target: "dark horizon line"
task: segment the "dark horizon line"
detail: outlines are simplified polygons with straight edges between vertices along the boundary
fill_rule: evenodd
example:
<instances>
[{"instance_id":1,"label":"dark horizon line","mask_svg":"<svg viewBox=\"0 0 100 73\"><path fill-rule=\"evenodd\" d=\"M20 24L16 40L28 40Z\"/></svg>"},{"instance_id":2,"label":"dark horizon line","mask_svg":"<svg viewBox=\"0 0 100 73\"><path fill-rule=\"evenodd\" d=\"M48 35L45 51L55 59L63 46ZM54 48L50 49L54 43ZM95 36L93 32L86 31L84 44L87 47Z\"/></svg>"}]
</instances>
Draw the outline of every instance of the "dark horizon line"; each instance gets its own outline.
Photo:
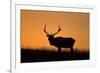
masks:
<instances>
[{"instance_id":1,"label":"dark horizon line","mask_svg":"<svg viewBox=\"0 0 100 73\"><path fill-rule=\"evenodd\" d=\"M21 49L25 49L28 50L26 49L31 50L45 50L45 51L49 50L50 52L50 49L56 49L58 48L52 47L54 48L47 48L49 47L45 48L47 47L37 48L22 48L21 46ZM85 49L81 48L82 49L78 48L74 48L74 51L90 51L90 49L86 49L85 47ZM68 49L64 48L67 50L70 50ZM52 50L52 51L53 51L54 50Z\"/></svg>"}]
</instances>

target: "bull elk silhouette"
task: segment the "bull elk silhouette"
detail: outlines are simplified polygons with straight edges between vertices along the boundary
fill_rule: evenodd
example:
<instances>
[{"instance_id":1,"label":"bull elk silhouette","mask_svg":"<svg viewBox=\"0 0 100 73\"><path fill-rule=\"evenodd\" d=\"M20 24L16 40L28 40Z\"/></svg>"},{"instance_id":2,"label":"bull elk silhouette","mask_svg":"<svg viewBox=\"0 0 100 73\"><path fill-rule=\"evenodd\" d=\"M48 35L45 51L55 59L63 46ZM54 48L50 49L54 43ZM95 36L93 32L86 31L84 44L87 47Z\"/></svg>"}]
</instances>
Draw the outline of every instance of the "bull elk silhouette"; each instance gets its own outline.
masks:
<instances>
[{"instance_id":1,"label":"bull elk silhouette","mask_svg":"<svg viewBox=\"0 0 100 73\"><path fill-rule=\"evenodd\" d=\"M61 52L61 48L70 48L70 52L73 52L73 46L75 42L75 40L71 37L66 38L62 37L53 37L61 31L60 25L58 31L57 32L53 34L49 34L46 30L46 24L44 27L44 32L48 35L46 35L48 38L48 42L49 40L50 45L52 45L58 48L58 52Z\"/></svg>"}]
</instances>

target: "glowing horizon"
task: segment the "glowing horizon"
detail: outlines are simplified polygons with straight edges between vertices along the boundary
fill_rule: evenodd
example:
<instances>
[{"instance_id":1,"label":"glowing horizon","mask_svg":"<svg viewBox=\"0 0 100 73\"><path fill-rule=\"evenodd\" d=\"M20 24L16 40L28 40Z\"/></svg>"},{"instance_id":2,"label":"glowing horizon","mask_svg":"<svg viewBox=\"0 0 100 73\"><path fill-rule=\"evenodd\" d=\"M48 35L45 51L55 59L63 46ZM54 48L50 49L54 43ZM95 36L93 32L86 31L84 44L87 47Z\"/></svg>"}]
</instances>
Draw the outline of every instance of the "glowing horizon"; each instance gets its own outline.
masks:
<instances>
[{"instance_id":1,"label":"glowing horizon","mask_svg":"<svg viewBox=\"0 0 100 73\"><path fill-rule=\"evenodd\" d=\"M89 50L90 46L89 48L89 13L75 12L64 12L48 11L32 10L21 10L21 48L43 48L47 47L51 48L53 47L54 49L54 47L50 45L47 37L46 36L46 35L43 30L45 24L47 24L47 28L46 28L49 34L50 32L50 34L56 32L58 30L58 26L59 24L62 30L54 37L60 36L65 37L71 37L75 39L76 41L74 45L74 48Z\"/></svg>"}]
</instances>

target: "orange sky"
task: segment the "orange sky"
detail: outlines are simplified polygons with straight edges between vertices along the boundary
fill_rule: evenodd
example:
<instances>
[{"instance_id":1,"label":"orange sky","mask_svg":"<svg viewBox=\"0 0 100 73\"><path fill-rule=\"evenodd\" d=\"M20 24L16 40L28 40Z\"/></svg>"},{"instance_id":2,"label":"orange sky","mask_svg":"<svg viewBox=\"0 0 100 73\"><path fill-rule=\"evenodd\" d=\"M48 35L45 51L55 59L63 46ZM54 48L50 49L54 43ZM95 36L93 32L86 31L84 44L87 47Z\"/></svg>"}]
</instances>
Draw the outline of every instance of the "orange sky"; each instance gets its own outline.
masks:
<instances>
[{"instance_id":1,"label":"orange sky","mask_svg":"<svg viewBox=\"0 0 100 73\"><path fill-rule=\"evenodd\" d=\"M47 29L48 33L53 33L57 31L58 29L58 24L60 24L60 26L62 30L63 31L61 31L54 37L58 36L69 37L73 37L76 41L74 47L74 48L85 49L89 49L89 13L85 13L73 12L63 12L47 11L41 11L37 10L39 11L33 10L21 10L21 47L24 48L35 48L48 47L52 47L49 43L45 33L44 33L43 29L45 24L47 24Z\"/></svg>"}]
</instances>

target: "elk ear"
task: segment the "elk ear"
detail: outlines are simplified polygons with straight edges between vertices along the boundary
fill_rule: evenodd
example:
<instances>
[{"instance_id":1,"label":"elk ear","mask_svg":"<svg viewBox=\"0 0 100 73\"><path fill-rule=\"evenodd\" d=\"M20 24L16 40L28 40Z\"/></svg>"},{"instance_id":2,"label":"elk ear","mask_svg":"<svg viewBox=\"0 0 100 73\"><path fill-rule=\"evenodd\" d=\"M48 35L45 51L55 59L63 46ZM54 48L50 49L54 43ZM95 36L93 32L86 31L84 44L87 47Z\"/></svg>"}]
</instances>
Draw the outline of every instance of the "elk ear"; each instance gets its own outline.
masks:
<instances>
[{"instance_id":1,"label":"elk ear","mask_svg":"<svg viewBox=\"0 0 100 73\"><path fill-rule=\"evenodd\" d=\"M49 35L45 35L48 37L49 37Z\"/></svg>"}]
</instances>

